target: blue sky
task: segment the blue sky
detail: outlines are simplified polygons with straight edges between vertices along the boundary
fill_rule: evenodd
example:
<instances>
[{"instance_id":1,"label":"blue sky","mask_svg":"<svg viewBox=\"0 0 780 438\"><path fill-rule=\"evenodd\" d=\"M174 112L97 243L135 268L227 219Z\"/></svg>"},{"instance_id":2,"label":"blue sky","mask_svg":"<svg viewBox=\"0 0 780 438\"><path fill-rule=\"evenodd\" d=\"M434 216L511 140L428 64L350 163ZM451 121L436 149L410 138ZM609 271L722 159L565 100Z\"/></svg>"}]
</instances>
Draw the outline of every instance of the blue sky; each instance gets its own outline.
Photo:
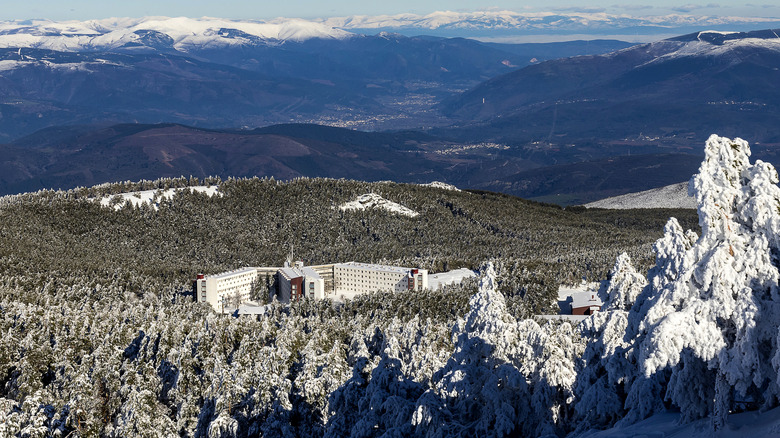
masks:
<instances>
[{"instance_id":1,"label":"blue sky","mask_svg":"<svg viewBox=\"0 0 780 438\"><path fill-rule=\"evenodd\" d=\"M114 17L139 17L153 15L198 17L205 16L239 19L268 19L278 17L323 18L336 16L394 14L407 12L425 14L438 10L471 11L489 8L505 9L519 12L528 11L598 11L645 16L678 13L701 15L737 15L755 17L780 17L780 2L759 0L755 3L734 0L724 1L717 0L700 2L629 0L531 0L523 2L502 0L495 0L491 2L468 0L407 0L385 1L337 0L237 1L191 0L127 0L120 2L101 0L34 0L30 1L5 1L0 11L0 20L39 18L47 18L55 20L81 20Z\"/></svg>"}]
</instances>

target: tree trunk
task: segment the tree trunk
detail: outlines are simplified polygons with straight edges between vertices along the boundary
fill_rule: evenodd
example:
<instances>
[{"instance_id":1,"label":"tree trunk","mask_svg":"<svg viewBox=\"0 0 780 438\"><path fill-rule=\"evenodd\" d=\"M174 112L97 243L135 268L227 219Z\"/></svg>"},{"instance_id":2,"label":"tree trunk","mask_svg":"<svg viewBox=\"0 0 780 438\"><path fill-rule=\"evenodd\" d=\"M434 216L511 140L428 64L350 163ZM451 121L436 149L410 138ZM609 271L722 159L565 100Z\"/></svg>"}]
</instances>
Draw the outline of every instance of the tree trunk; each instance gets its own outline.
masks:
<instances>
[{"instance_id":1,"label":"tree trunk","mask_svg":"<svg viewBox=\"0 0 780 438\"><path fill-rule=\"evenodd\" d=\"M714 432L721 429L725 426L731 405L732 389L723 373L718 371L716 379L715 398L713 412L711 417L712 421L712 428Z\"/></svg>"}]
</instances>

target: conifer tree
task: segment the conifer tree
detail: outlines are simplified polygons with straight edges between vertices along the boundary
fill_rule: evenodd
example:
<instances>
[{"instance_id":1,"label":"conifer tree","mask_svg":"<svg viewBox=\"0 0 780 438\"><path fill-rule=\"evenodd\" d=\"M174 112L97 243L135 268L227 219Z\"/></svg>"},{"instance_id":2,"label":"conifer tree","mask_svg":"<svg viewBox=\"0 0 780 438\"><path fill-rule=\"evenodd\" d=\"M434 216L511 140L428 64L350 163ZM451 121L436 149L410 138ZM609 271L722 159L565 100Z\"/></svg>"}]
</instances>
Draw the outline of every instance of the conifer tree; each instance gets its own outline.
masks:
<instances>
[{"instance_id":1,"label":"conifer tree","mask_svg":"<svg viewBox=\"0 0 780 438\"><path fill-rule=\"evenodd\" d=\"M645 376L649 377L666 369L672 370L666 397L681 408L684 418L692 419L711 415L715 429L721 427L733 405L734 396L750 397L766 407L777 404L777 370L771 360L777 353L778 313L778 255L780 251L780 191L777 174L771 165L760 161L749 164L750 148L744 140L711 136L706 143L705 159L690 185L690 193L696 196L702 235L686 250L669 254L669 260L651 273L651 288L634 316L642 320L638 324L638 359ZM691 236L675 231L673 240L682 241L674 245L678 250L687 246Z\"/></svg>"}]
</instances>

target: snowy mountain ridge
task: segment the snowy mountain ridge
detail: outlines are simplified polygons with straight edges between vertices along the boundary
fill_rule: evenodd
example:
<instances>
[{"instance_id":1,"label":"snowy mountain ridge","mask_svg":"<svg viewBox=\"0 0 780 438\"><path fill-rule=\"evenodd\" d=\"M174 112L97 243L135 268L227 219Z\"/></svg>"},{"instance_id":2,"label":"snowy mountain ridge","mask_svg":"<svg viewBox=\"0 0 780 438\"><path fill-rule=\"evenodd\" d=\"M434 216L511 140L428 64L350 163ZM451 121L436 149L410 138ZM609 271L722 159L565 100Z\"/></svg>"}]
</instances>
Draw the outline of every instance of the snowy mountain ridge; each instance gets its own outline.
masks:
<instances>
[{"instance_id":1,"label":"snowy mountain ridge","mask_svg":"<svg viewBox=\"0 0 780 438\"><path fill-rule=\"evenodd\" d=\"M23 47L64 51L94 51L116 49L130 49L141 47L169 48L184 51L191 49L218 48L231 46L273 44L286 41L303 41L314 38L331 39L351 38L353 34L317 22L295 19L281 19L270 21L244 21L213 18L159 17L145 17L139 19L123 18L83 21L71 21L29 20L0 22L0 47L5 48Z\"/></svg>"},{"instance_id":2,"label":"snowy mountain ridge","mask_svg":"<svg viewBox=\"0 0 780 438\"><path fill-rule=\"evenodd\" d=\"M769 31L744 33L738 32L728 32L706 31L697 33L695 37L686 41L684 37L674 38L657 44L673 42L681 45L677 50L673 50L658 57L648 63L659 63L671 59L690 56L723 56L736 49L743 48L751 48L766 49L780 52L780 37L774 29ZM694 36L688 34L689 38Z\"/></svg>"},{"instance_id":3,"label":"snowy mountain ridge","mask_svg":"<svg viewBox=\"0 0 780 438\"><path fill-rule=\"evenodd\" d=\"M640 46L631 47L602 55L597 55L607 58L617 58L640 48L647 57L647 61L638 65L634 69L665 62L670 60L684 58L735 56L735 63L740 59L739 55L732 54L736 50L768 50L772 52L780 52L780 40L779 31L770 29L766 30L746 32L737 32L703 31L645 44Z\"/></svg>"},{"instance_id":4,"label":"snowy mountain ridge","mask_svg":"<svg viewBox=\"0 0 780 438\"><path fill-rule=\"evenodd\" d=\"M637 16L610 14L602 12L591 13L585 12L518 12L503 10L499 11L482 11L466 12L438 11L424 15L408 13L403 14L370 16L362 15L326 18L317 21L333 27L344 29L407 29L412 28L433 30L442 29L495 30L507 29L518 30L562 30L624 28L639 26L673 27L682 26L712 26L739 23L763 23L778 22L777 18L699 16L680 14L674 14L655 16Z\"/></svg>"},{"instance_id":5,"label":"snowy mountain ridge","mask_svg":"<svg viewBox=\"0 0 780 438\"><path fill-rule=\"evenodd\" d=\"M113 18L83 21L54 21L42 19L0 21L0 48L24 47L65 51L96 51L112 49L165 48L182 51L237 46L272 45L287 41L301 42L311 39L347 39L357 36L349 30L410 29L436 31L447 30L463 32L478 31L526 31L585 32L643 27L665 28L684 27L710 27L728 25L749 25L755 27L766 27L780 22L778 18L698 16L679 14L656 16L637 16L596 13L487 11L465 12L439 11L424 15L407 13L403 14L370 16L360 15L314 19L280 18L269 20L236 20L207 17L196 18L176 17Z\"/></svg>"}]
</instances>

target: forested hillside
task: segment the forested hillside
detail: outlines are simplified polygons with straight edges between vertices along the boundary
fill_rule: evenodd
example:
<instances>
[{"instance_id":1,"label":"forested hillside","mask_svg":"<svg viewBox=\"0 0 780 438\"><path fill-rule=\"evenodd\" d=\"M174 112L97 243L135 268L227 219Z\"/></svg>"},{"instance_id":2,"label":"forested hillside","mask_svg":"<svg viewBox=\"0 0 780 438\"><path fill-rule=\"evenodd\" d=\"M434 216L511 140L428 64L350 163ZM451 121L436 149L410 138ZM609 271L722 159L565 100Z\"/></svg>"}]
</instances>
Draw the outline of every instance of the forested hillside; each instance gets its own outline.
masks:
<instances>
[{"instance_id":1,"label":"forested hillside","mask_svg":"<svg viewBox=\"0 0 780 438\"><path fill-rule=\"evenodd\" d=\"M559 284L605 278L617 254L626 251L643 267L652 264L651 242L660 236L663 223L673 213L687 227L696 227L693 211L620 211L563 209L494 193L455 191L415 185L301 178L284 184L270 179L215 180L175 179L10 196L0 203L0 436L290 436L377 436L385 432L411 434L413 425L432 432L486 435L564 433L572 428L575 370L584 345L570 324L541 325L525 318L553 309ZM384 262L442 271L459 267L484 268L480 293L475 282L420 294L375 293L340 306L310 301L289 306L277 305L261 320L214 314L209 307L192 302L190 282L197 272L213 273L248 265L279 265L291 251L308 264L349 261ZM115 209L97 202L104 196L142 189L179 187L218 183L221 197L183 190L169 200L159 200L159 208L148 205ZM370 191L420 213L415 218L390 214L384 210L342 211L338 206ZM479 363L473 382L459 379L474 363ZM479 393L491 384L506 388L495 395Z\"/></svg>"}]
</instances>

